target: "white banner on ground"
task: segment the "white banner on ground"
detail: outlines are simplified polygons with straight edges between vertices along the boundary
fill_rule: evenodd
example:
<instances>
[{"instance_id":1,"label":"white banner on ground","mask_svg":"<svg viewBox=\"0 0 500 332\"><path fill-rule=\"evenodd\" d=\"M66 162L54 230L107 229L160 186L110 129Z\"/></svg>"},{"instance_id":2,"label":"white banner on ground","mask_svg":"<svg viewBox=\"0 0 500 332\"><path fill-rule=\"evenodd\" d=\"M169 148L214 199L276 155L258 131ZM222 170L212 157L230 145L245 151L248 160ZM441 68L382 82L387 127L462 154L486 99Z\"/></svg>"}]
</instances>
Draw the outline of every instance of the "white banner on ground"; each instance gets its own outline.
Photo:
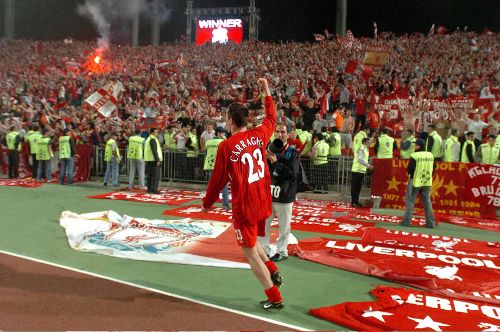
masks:
<instances>
[{"instance_id":1,"label":"white banner on ground","mask_svg":"<svg viewBox=\"0 0 500 332\"><path fill-rule=\"evenodd\" d=\"M121 258L161 262L246 269L250 268L234 238L234 231L231 223L213 221L185 219L175 220L151 220L120 215L112 210L82 214L78 214L68 211L61 212L60 225L65 229L69 244L74 250L97 253Z\"/></svg>"}]
</instances>

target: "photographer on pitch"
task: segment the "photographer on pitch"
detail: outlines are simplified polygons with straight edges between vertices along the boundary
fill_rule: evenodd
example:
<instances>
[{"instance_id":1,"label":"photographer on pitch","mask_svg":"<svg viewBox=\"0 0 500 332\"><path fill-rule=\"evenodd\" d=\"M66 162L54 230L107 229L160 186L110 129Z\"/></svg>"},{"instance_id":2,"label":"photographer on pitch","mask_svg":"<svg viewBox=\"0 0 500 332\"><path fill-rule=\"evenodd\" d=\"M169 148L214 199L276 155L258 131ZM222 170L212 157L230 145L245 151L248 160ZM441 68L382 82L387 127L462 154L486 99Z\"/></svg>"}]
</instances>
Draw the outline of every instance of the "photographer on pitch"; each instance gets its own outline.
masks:
<instances>
[{"instance_id":1,"label":"photographer on pitch","mask_svg":"<svg viewBox=\"0 0 500 332\"><path fill-rule=\"evenodd\" d=\"M275 215L278 215L279 232L279 236L276 244L278 252L269 259L276 262L289 258L287 249L290 230L290 225L292 213L293 202L296 200L297 186L300 164L300 157L298 151L287 143L288 137L287 126L283 123L277 125L275 132L275 140L269 144L267 152L268 165L271 176L271 191L273 212L266 221L266 232L264 237L257 237L268 257L271 253L270 242L270 227Z\"/></svg>"}]
</instances>

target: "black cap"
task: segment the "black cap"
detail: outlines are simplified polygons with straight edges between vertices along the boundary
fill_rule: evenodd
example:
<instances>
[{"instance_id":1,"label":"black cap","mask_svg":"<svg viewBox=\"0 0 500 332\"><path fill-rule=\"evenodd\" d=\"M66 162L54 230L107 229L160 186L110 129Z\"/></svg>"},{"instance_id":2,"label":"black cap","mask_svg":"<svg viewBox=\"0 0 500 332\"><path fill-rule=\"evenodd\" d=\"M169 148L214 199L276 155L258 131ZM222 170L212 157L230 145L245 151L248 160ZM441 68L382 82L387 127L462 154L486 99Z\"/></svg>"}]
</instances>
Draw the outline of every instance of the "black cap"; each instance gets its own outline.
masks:
<instances>
[{"instance_id":1,"label":"black cap","mask_svg":"<svg viewBox=\"0 0 500 332\"><path fill-rule=\"evenodd\" d=\"M418 139L417 141L416 139L415 145L417 145L421 147L422 148L426 147L425 146L425 141L422 139Z\"/></svg>"},{"instance_id":2,"label":"black cap","mask_svg":"<svg viewBox=\"0 0 500 332\"><path fill-rule=\"evenodd\" d=\"M281 153L284 147L284 143L283 142L281 139L276 139L270 143L268 147L269 151L275 154L277 154Z\"/></svg>"},{"instance_id":3,"label":"black cap","mask_svg":"<svg viewBox=\"0 0 500 332\"><path fill-rule=\"evenodd\" d=\"M224 128L220 126L219 126L215 128L215 134L224 133L226 132Z\"/></svg>"}]
</instances>

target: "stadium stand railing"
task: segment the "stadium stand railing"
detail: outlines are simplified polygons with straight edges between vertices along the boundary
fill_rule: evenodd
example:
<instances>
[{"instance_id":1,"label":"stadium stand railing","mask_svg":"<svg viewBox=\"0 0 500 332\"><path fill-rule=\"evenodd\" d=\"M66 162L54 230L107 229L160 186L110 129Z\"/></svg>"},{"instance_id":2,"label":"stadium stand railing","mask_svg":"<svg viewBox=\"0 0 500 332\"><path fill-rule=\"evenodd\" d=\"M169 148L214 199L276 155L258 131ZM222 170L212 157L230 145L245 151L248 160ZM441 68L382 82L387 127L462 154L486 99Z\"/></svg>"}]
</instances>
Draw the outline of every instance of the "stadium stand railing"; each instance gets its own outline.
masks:
<instances>
[{"instance_id":1,"label":"stadium stand railing","mask_svg":"<svg viewBox=\"0 0 500 332\"><path fill-rule=\"evenodd\" d=\"M309 182L313 185L315 191L333 193L339 193L349 196L351 185L351 170L353 157L347 156L328 157L328 163L319 167L314 165L309 157L301 157L301 164ZM163 160L161 168L161 177L162 181L167 182L171 181L204 184L208 184L208 174L203 169L205 153L201 152L195 153L190 153L186 151L175 151L163 150ZM91 175L98 179L104 176L106 169L106 163L104 160L104 147L99 146L95 146ZM129 164L126 157L127 153L126 149L120 149L120 154L122 157L119 173L122 181L128 181ZM364 178L362 194L369 194L371 180L369 174Z\"/></svg>"}]
</instances>

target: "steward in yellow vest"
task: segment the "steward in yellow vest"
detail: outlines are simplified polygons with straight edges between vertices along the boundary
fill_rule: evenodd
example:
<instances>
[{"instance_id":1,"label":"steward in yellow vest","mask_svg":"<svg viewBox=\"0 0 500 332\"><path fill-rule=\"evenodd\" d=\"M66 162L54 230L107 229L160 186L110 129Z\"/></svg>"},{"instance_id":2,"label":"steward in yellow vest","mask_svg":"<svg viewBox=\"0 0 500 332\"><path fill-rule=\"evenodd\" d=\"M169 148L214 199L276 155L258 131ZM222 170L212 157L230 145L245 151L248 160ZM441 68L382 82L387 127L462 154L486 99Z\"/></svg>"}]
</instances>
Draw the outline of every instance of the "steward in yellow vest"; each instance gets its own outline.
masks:
<instances>
[{"instance_id":1,"label":"steward in yellow vest","mask_svg":"<svg viewBox=\"0 0 500 332\"><path fill-rule=\"evenodd\" d=\"M167 150L174 151L176 150L176 144L175 137L177 133L175 132L174 128L176 128L172 125L169 125L164 133L164 145Z\"/></svg>"},{"instance_id":2,"label":"steward in yellow vest","mask_svg":"<svg viewBox=\"0 0 500 332\"><path fill-rule=\"evenodd\" d=\"M219 127L215 131L215 137L212 139L210 139L205 143L206 153L204 164L204 171L213 171L215 166L216 157L218 149L218 147L224 138L224 132L223 128Z\"/></svg>"},{"instance_id":3,"label":"steward in yellow vest","mask_svg":"<svg viewBox=\"0 0 500 332\"><path fill-rule=\"evenodd\" d=\"M64 180L67 176L67 183L72 185L73 181L74 162L75 150L75 143L74 139L70 136L71 132L68 128L63 130L63 135L59 139L59 147L60 171L60 176L59 183L64 186Z\"/></svg>"},{"instance_id":4,"label":"steward in yellow vest","mask_svg":"<svg viewBox=\"0 0 500 332\"><path fill-rule=\"evenodd\" d=\"M297 136L301 142L303 146L303 149L301 153L301 156L307 156L311 150L312 148L312 134L309 132L302 129L302 124L297 124L297 128L296 130Z\"/></svg>"},{"instance_id":5,"label":"steward in yellow vest","mask_svg":"<svg viewBox=\"0 0 500 332\"><path fill-rule=\"evenodd\" d=\"M12 126L9 128L10 132L6 136L6 142L8 150L8 174L9 178L16 178L20 175L18 174L19 164L19 153L22 147L19 132L15 131L15 126Z\"/></svg>"},{"instance_id":6,"label":"steward in yellow vest","mask_svg":"<svg viewBox=\"0 0 500 332\"><path fill-rule=\"evenodd\" d=\"M29 145L31 160L31 166L32 174L33 178L36 178L37 174L36 175L38 168L38 162L36 157L37 151L37 144L38 140L42 138L42 135L39 130L39 127L35 125L33 129L26 138L29 144Z\"/></svg>"},{"instance_id":7,"label":"steward in yellow vest","mask_svg":"<svg viewBox=\"0 0 500 332\"><path fill-rule=\"evenodd\" d=\"M377 158L393 158L393 150L398 148L397 147L397 143L396 145L394 138L388 136L388 129L383 127L382 132L382 133L378 139L377 142L374 147L377 154Z\"/></svg>"},{"instance_id":8,"label":"steward in yellow vest","mask_svg":"<svg viewBox=\"0 0 500 332\"><path fill-rule=\"evenodd\" d=\"M106 171L103 182L106 187L109 179L111 177L113 186L118 186L119 168L120 158L121 160L120 154L117 143L118 135L116 132L112 132L110 138L106 141L104 161L107 163Z\"/></svg>"},{"instance_id":9,"label":"steward in yellow vest","mask_svg":"<svg viewBox=\"0 0 500 332\"><path fill-rule=\"evenodd\" d=\"M198 138L196 133L196 129L194 126L189 133L188 135L188 139L186 143L187 152L186 155L187 158L193 158L197 156L198 155L199 147L199 143Z\"/></svg>"},{"instance_id":10,"label":"steward in yellow vest","mask_svg":"<svg viewBox=\"0 0 500 332\"><path fill-rule=\"evenodd\" d=\"M412 130L408 130L406 131L405 132L405 139L402 143L400 149L400 155L401 159L409 159L411 155L415 150L415 145L416 139L413 135L413 131Z\"/></svg>"},{"instance_id":11,"label":"steward in yellow vest","mask_svg":"<svg viewBox=\"0 0 500 332\"><path fill-rule=\"evenodd\" d=\"M357 152L358 149L362 146L362 142L364 138L368 137L369 132L369 128L366 127L361 130L354 136L352 148L353 155L356 156Z\"/></svg>"},{"instance_id":12,"label":"steward in yellow vest","mask_svg":"<svg viewBox=\"0 0 500 332\"><path fill-rule=\"evenodd\" d=\"M141 189L145 189L145 172L144 155L144 151L145 139L139 134L141 133L139 129L136 129L134 136L129 137L128 142L127 153L127 157L129 164L129 183L128 188L132 190L134 186L135 174L137 170L139 180L139 185Z\"/></svg>"},{"instance_id":13,"label":"steward in yellow vest","mask_svg":"<svg viewBox=\"0 0 500 332\"><path fill-rule=\"evenodd\" d=\"M488 164L499 164L500 162L500 155L499 157L500 150L500 146L495 144L496 143L496 139L495 135L489 135L488 138L488 142L481 145L480 148L479 152L481 159L481 163Z\"/></svg>"},{"instance_id":14,"label":"steward in yellow vest","mask_svg":"<svg viewBox=\"0 0 500 332\"><path fill-rule=\"evenodd\" d=\"M144 155L143 150L145 139L139 135L141 133L136 131L135 135L130 137L129 137L128 141L127 154L127 159L142 160L144 159Z\"/></svg>"},{"instance_id":15,"label":"steward in yellow vest","mask_svg":"<svg viewBox=\"0 0 500 332\"><path fill-rule=\"evenodd\" d=\"M458 132L456 129L453 129L450 136L445 140L444 145L444 156L443 161L448 162L457 162L459 161L460 149L460 142L458 141L458 137L456 136Z\"/></svg>"},{"instance_id":16,"label":"steward in yellow vest","mask_svg":"<svg viewBox=\"0 0 500 332\"><path fill-rule=\"evenodd\" d=\"M146 139L145 143L144 152L144 159L146 163L147 187L148 193L158 194L158 188L160 179L160 175L161 163L163 159L163 152L157 137L158 133L158 128L150 128L150 136Z\"/></svg>"},{"instance_id":17,"label":"steward in yellow vest","mask_svg":"<svg viewBox=\"0 0 500 332\"><path fill-rule=\"evenodd\" d=\"M431 228L435 227L436 224L432 208L432 204L430 196L432 184L432 180L434 168L434 157L432 153L425 150L426 142L422 139L417 139L415 146L416 151L412 154L409 162L407 171L410 177L407 185L405 201L406 203L406 208L401 225L406 226L410 226L414 208L419 193L424 206L426 223L426 227Z\"/></svg>"},{"instance_id":18,"label":"steward in yellow vest","mask_svg":"<svg viewBox=\"0 0 500 332\"><path fill-rule=\"evenodd\" d=\"M312 162L312 172L314 184L314 192L322 193L326 193L328 190L328 158L330 146L324 141L322 132L315 135L317 140L309 154Z\"/></svg>"},{"instance_id":19,"label":"steward in yellow vest","mask_svg":"<svg viewBox=\"0 0 500 332\"><path fill-rule=\"evenodd\" d=\"M362 206L359 201L359 195L361 191L363 180L365 174L367 169L373 169L373 167L368 163L369 153L368 147L371 140L367 137L364 137L361 142L362 143L354 155L354 157L351 172L352 179L351 180L351 191L352 207L360 207Z\"/></svg>"},{"instance_id":20,"label":"steward in yellow vest","mask_svg":"<svg viewBox=\"0 0 500 332\"><path fill-rule=\"evenodd\" d=\"M37 151L36 158L38 162L37 180L40 180L45 177L48 181L52 180L50 160L53 156L51 145L53 138L53 132L48 130L44 129L43 133L43 137L37 140Z\"/></svg>"},{"instance_id":21,"label":"steward in yellow vest","mask_svg":"<svg viewBox=\"0 0 500 332\"><path fill-rule=\"evenodd\" d=\"M341 145L342 145L340 133L339 135L337 127L333 127L332 131L329 135L328 143L330 147L329 150L329 156L340 156L341 154Z\"/></svg>"},{"instance_id":22,"label":"steward in yellow vest","mask_svg":"<svg viewBox=\"0 0 500 332\"><path fill-rule=\"evenodd\" d=\"M312 162L314 166L323 165L328 163L329 145L325 142L323 138L323 134L319 133L318 135L317 133L317 141L314 145L312 149L311 154Z\"/></svg>"},{"instance_id":23,"label":"steward in yellow vest","mask_svg":"<svg viewBox=\"0 0 500 332\"><path fill-rule=\"evenodd\" d=\"M437 160L441 160L442 156L442 139L435 129L435 125L432 124L428 126L431 130L431 131L427 137L425 150L432 153L436 161Z\"/></svg>"},{"instance_id":24,"label":"steward in yellow vest","mask_svg":"<svg viewBox=\"0 0 500 332\"><path fill-rule=\"evenodd\" d=\"M466 136L466 140L463 145L461 155L461 162L467 163L471 162L475 162L476 148L474 141L474 133L472 132L467 132Z\"/></svg>"}]
</instances>

